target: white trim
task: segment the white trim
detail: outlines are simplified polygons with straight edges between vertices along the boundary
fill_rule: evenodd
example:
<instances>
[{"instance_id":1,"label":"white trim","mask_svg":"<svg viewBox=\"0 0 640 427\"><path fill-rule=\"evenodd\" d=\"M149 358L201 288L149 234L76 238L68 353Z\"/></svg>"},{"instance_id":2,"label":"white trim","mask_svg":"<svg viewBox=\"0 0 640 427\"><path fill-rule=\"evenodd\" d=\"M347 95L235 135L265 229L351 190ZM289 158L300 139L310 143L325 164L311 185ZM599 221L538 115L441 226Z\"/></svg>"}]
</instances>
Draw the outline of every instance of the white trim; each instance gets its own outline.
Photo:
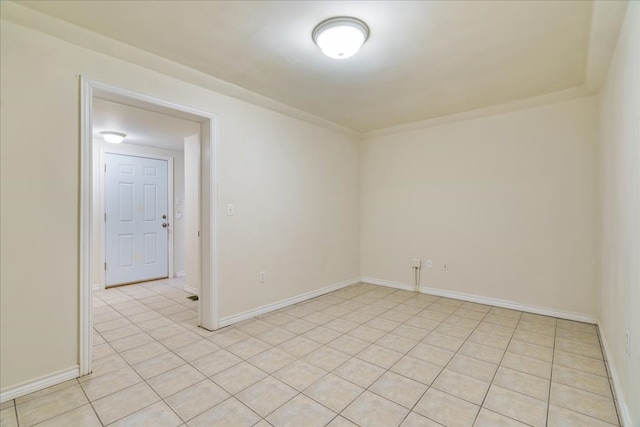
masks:
<instances>
[{"instance_id":1,"label":"white trim","mask_svg":"<svg viewBox=\"0 0 640 427\"><path fill-rule=\"evenodd\" d=\"M186 272L184 271L178 271L175 273L175 277L178 278L185 278L186 276Z\"/></svg>"},{"instance_id":2,"label":"white trim","mask_svg":"<svg viewBox=\"0 0 640 427\"><path fill-rule=\"evenodd\" d=\"M199 295L200 292L199 289L186 285L185 285L183 289L186 292L195 295Z\"/></svg>"},{"instance_id":3,"label":"white trim","mask_svg":"<svg viewBox=\"0 0 640 427\"><path fill-rule=\"evenodd\" d=\"M560 311L554 309L532 306L511 301L485 297L469 294L443 290L421 286L419 290L422 293L477 303L515 310L576 321L593 324L597 324L597 318L588 315L576 313ZM363 277L361 282L408 290L413 290L414 286L407 284L398 282L394 282L373 278Z\"/></svg>"},{"instance_id":4,"label":"white trim","mask_svg":"<svg viewBox=\"0 0 640 427\"><path fill-rule=\"evenodd\" d=\"M617 371L611 357L611 354L608 343L603 332L600 321L598 321L599 331L599 335L601 340L605 358L605 362L609 368L609 372L613 386L615 396L614 396L617 403L617 408L622 426L623 427L632 427L631 416L625 401L623 391L618 378L619 378Z\"/></svg>"},{"instance_id":5,"label":"white trim","mask_svg":"<svg viewBox=\"0 0 640 427\"><path fill-rule=\"evenodd\" d=\"M359 283L361 281L359 277L356 277L351 279L322 288L266 305L241 313L223 318L219 320L219 327L224 327L261 315L286 307L314 298L345 287Z\"/></svg>"},{"instance_id":6,"label":"white trim","mask_svg":"<svg viewBox=\"0 0 640 427\"><path fill-rule=\"evenodd\" d=\"M208 242L209 257L201 260L201 268L211 271L206 282L202 281L201 286L204 294L209 293L205 302L201 297L199 306L200 318L200 326L209 329L217 329L217 291L218 287L217 262L217 205L218 134L217 115L108 84L80 75L80 204L80 253L79 362L80 376L91 373L92 331L93 326L92 313L92 243L94 238L92 230L93 207L92 209L93 168L92 100L95 95L106 97L116 102L146 104L159 109L169 110L175 114L201 123L200 143L208 149L205 164L209 175L201 177L202 181L206 180L208 191L204 199L210 200L207 206L201 205L203 225L208 234L202 232L202 242Z\"/></svg>"},{"instance_id":7,"label":"white trim","mask_svg":"<svg viewBox=\"0 0 640 427\"><path fill-rule=\"evenodd\" d=\"M66 381L80 377L80 369L78 365L74 367L59 371L55 373L43 376L34 380L28 381L0 392L0 403L3 403L46 388L60 384Z\"/></svg>"},{"instance_id":8,"label":"white trim","mask_svg":"<svg viewBox=\"0 0 640 427\"><path fill-rule=\"evenodd\" d=\"M95 284L92 286L92 290L95 291L100 291L104 289L105 288L101 285L103 284Z\"/></svg>"},{"instance_id":9,"label":"white trim","mask_svg":"<svg viewBox=\"0 0 640 427\"><path fill-rule=\"evenodd\" d=\"M100 147L99 168L99 218L103 218L106 211L106 177L104 171L107 154L113 154L134 157L139 157L167 161L167 200L168 204L167 215L167 220L170 225L167 235L168 277L173 279L175 270L174 235L175 226L174 217L174 171L175 157L171 155L154 153L154 150L149 147L141 146L134 147L126 146ZM104 265L106 261L106 222L100 219L100 234L98 243L100 254L100 265ZM106 272L103 267L101 270L101 281L106 289Z\"/></svg>"}]
</instances>

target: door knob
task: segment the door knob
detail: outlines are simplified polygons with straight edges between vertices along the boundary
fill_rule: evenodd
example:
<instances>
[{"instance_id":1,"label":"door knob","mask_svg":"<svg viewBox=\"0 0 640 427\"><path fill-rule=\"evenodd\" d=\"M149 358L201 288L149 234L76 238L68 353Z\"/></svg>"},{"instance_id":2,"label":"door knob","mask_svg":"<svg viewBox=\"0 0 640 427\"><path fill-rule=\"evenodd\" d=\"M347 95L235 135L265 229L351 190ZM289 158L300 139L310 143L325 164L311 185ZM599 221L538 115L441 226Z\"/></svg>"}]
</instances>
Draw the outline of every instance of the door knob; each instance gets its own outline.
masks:
<instances>
[{"instance_id":1,"label":"door knob","mask_svg":"<svg viewBox=\"0 0 640 427\"><path fill-rule=\"evenodd\" d=\"M168 227L169 224L167 223L163 223L162 226L164 228Z\"/></svg>"}]
</instances>

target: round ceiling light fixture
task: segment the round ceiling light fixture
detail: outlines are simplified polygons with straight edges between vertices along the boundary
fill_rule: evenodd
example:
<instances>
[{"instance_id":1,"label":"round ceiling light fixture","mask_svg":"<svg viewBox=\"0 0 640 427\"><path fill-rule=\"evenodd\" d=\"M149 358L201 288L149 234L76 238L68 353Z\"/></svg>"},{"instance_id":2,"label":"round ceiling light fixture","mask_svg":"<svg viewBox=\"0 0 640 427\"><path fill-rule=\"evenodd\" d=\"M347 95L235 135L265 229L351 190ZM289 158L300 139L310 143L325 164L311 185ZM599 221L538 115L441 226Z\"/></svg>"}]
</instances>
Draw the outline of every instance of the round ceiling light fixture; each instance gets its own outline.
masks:
<instances>
[{"instance_id":1,"label":"round ceiling light fixture","mask_svg":"<svg viewBox=\"0 0 640 427\"><path fill-rule=\"evenodd\" d=\"M105 141L111 143L115 144L119 144L123 142L124 139L127 135L123 133L110 131L102 131L100 133Z\"/></svg>"},{"instance_id":2,"label":"round ceiling light fixture","mask_svg":"<svg viewBox=\"0 0 640 427\"><path fill-rule=\"evenodd\" d=\"M326 20L317 25L311 34L314 41L320 48L325 55L335 59L344 59L352 56L357 53L360 48L369 37L369 28L364 22L358 19L350 17L335 17Z\"/></svg>"}]
</instances>

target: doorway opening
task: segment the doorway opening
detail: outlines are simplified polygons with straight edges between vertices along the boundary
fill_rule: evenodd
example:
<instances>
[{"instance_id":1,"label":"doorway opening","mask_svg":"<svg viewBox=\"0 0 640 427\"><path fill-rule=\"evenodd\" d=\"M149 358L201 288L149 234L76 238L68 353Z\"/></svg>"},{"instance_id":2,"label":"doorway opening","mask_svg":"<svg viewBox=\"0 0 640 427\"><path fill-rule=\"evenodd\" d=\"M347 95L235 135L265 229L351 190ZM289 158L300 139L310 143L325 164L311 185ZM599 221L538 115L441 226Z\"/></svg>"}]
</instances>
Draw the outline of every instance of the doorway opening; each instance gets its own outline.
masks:
<instances>
[{"instance_id":1,"label":"doorway opening","mask_svg":"<svg viewBox=\"0 0 640 427\"><path fill-rule=\"evenodd\" d=\"M185 283L184 290L197 296L197 325L211 331L217 328L217 117L211 113L103 83L81 76L81 134L80 289L80 375L91 373L93 329L93 291L103 289L107 286L160 278L167 281L159 285L178 287ZM184 138L184 155L180 158L183 186L179 196L173 193L172 175L175 165L173 151L161 146L144 147L128 144L116 148L94 142L94 119L98 117L93 108L106 103L153 114L161 114L170 119L191 123L198 133ZM143 174L158 176L155 182L152 176L143 176L129 181L104 175L105 165L109 164L125 174L132 170L135 162ZM137 229L126 228L137 213L141 219ZM176 232L182 240L179 254L175 250ZM137 200L133 195L135 186L140 189ZM117 200L109 206L106 195ZM185 281L186 271L190 271L189 280ZM109 219L117 220L107 226Z\"/></svg>"}]
</instances>

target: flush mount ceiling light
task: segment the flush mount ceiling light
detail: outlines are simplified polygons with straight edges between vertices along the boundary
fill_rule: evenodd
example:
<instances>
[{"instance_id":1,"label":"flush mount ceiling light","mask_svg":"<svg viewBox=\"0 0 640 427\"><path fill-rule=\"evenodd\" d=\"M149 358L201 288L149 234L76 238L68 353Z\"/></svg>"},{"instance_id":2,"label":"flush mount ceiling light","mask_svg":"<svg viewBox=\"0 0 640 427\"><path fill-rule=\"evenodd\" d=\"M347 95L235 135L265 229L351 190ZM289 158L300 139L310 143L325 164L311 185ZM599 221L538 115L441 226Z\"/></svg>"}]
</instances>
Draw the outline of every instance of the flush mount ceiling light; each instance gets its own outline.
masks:
<instances>
[{"instance_id":1,"label":"flush mount ceiling light","mask_svg":"<svg viewBox=\"0 0 640 427\"><path fill-rule=\"evenodd\" d=\"M360 48L369 37L369 28L364 22L358 19L350 17L335 17L326 20L317 25L311 34L314 41L320 48L325 55L335 59L344 59L353 56Z\"/></svg>"},{"instance_id":2,"label":"flush mount ceiling light","mask_svg":"<svg viewBox=\"0 0 640 427\"><path fill-rule=\"evenodd\" d=\"M102 131L100 133L105 141L109 142L110 143L117 144L122 143L124 139L127 135L123 133L108 131Z\"/></svg>"}]
</instances>

